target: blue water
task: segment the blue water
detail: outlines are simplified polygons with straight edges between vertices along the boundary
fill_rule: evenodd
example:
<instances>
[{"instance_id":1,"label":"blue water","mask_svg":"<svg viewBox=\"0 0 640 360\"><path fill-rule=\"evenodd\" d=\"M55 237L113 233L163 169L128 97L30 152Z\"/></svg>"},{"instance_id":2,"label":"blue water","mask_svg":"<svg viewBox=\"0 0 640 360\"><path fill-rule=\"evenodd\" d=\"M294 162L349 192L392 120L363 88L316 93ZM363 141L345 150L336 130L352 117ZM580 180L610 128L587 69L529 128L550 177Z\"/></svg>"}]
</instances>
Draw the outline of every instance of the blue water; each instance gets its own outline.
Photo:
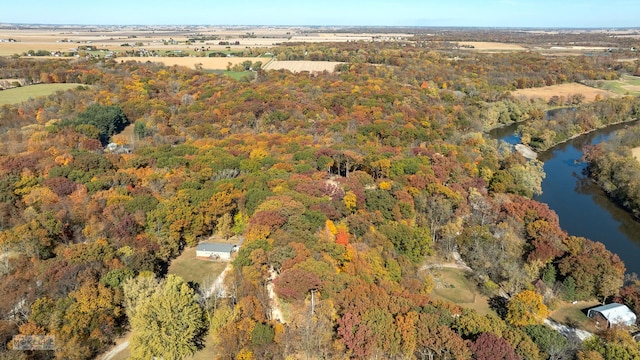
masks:
<instances>
[{"instance_id":1,"label":"blue water","mask_svg":"<svg viewBox=\"0 0 640 360\"><path fill-rule=\"evenodd\" d=\"M539 154L539 159L544 162L544 168L546 176L542 184L543 194L534 198L545 203L558 214L561 227L571 235L580 236L601 242L611 251L619 256L624 262L628 272L634 272L640 274L640 223L632 217L629 213L612 202L601 189L584 174L585 163L580 162L583 146L605 141L618 129L625 125L618 125L588 134L559 145L549 151ZM517 128L513 126L492 131L490 136L513 143L514 139L513 131Z\"/></svg>"}]
</instances>

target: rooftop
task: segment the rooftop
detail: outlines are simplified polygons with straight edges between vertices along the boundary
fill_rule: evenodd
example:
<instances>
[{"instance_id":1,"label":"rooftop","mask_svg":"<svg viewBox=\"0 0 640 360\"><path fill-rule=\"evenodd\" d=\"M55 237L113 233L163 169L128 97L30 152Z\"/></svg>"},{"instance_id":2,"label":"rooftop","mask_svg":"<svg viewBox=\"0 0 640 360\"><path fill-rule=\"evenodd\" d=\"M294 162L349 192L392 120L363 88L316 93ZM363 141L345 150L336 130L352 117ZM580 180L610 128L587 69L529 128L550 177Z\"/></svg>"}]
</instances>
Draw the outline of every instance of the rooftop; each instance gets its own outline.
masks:
<instances>
[{"instance_id":1,"label":"rooftop","mask_svg":"<svg viewBox=\"0 0 640 360\"><path fill-rule=\"evenodd\" d=\"M236 246L232 244L218 243L201 243L196 246L196 251L202 251L223 252L229 252L229 253L233 251L235 247Z\"/></svg>"}]
</instances>

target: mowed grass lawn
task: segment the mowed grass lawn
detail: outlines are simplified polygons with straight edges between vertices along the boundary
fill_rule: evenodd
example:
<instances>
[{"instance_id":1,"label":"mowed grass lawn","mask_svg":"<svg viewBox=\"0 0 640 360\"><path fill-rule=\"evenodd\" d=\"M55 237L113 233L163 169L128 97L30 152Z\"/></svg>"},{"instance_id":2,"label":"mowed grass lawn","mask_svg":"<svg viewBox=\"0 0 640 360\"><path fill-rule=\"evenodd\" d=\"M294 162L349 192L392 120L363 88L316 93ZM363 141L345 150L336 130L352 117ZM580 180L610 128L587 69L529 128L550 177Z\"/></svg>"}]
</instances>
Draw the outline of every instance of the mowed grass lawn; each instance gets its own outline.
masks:
<instances>
[{"instance_id":1,"label":"mowed grass lawn","mask_svg":"<svg viewBox=\"0 0 640 360\"><path fill-rule=\"evenodd\" d=\"M594 333L598 331L593 321L586 316L587 310L593 307L601 305L601 303L597 301L581 301L573 305L571 302L563 302L553 311L551 313L549 317L554 321Z\"/></svg>"},{"instance_id":2,"label":"mowed grass lawn","mask_svg":"<svg viewBox=\"0 0 640 360\"><path fill-rule=\"evenodd\" d=\"M223 271L227 264L226 262L219 262L196 259L196 250L195 246L190 248L185 248L180 256L173 260L172 260L167 273L177 275L181 277L186 281L192 281L201 284L206 278L216 279Z\"/></svg>"},{"instance_id":3,"label":"mowed grass lawn","mask_svg":"<svg viewBox=\"0 0 640 360\"><path fill-rule=\"evenodd\" d=\"M432 268L430 271L436 283L435 287L431 294L434 298L448 301L459 305L466 308L470 308L475 310L482 314L487 314L492 312L488 304L486 297L481 294L477 288L476 284L467 278L467 271L462 269L450 268Z\"/></svg>"},{"instance_id":4,"label":"mowed grass lawn","mask_svg":"<svg viewBox=\"0 0 640 360\"><path fill-rule=\"evenodd\" d=\"M621 95L629 95L636 96L640 95L640 77L627 75L623 75L619 80L600 80L595 82L597 87L611 91Z\"/></svg>"},{"instance_id":5,"label":"mowed grass lawn","mask_svg":"<svg viewBox=\"0 0 640 360\"><path fill-rule=\"evenodd\" d=\"M79 86L83 86L83 84L73 83L58 83L54 84L40 84L14 88L0 91L0 105L21 103L30 99L49 95L59 91L64 91L69 89L73 89Z\"/></svg>"}]
</instances>

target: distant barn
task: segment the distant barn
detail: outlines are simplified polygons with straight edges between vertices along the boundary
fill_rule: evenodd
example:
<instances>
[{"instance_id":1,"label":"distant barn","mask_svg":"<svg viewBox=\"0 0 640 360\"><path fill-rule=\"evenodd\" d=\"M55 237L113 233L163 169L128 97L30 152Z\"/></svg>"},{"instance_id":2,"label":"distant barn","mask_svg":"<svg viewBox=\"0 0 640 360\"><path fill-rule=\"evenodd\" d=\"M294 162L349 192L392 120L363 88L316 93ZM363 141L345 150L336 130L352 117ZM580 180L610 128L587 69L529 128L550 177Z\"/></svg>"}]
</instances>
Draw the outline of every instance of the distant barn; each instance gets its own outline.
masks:
<instances>
[{"instance_id":1,"label":"distant barn","mask_svg":"<svg viewBox=\"0 0 640 360\"><path fill-rule=\"evenodd\" d=\"M610 303L610 304L599 306L588 310L587 316L595 321L599 324L607 323L607 327L618 326L631 326L635 324L637 319L636 314L625 305L617 303Z\"/></svg>"},{"instance_id":2,"label":"distant barn","mask_svg":"<svg viewBox=\"0 0 640 360\"><path fill-rule=\"evenodd\" d=\"M237 250L237 246L232 244L216 243L199 243L196 248L196 256L199 258L204 258L214 260L230 260L232 256Z\"/></svg>"}]
</instances>

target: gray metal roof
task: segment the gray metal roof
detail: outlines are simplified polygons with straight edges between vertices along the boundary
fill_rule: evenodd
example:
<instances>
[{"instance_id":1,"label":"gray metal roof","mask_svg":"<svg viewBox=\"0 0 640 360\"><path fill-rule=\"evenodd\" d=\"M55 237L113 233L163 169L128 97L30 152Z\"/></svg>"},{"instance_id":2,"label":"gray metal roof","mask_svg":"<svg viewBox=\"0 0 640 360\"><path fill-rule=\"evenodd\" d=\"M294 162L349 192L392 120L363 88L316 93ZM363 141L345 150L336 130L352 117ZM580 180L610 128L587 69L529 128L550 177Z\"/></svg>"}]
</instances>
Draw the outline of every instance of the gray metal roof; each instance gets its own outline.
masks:
<instances>
[{"instance_id":1,"label":"gray metal roof","mask_svg":"<svg viewBox=\"0 0 640 360\"><path fill-rule=\"evenodd\" d=\"M595 307L588 311L588 315L593 312L598 312L602 314L606 319L613 323L621 323L621 322L630 324L635 323L636 319L636 315L625 305L617 303L611 303L606 305Z\"/></svg>"},{"instance_id":2,"label":"gray metal roof","mask_svg":"<svg viewBox=\"0 0 640 360\"><path fill-rule=\"evenodd\" d=\"M235 246L235 245L231 244L217 243L201 243L196 246L196 251L201 251L220 252L229 253L233 251Z\"/></svg>"}]
</instances>

